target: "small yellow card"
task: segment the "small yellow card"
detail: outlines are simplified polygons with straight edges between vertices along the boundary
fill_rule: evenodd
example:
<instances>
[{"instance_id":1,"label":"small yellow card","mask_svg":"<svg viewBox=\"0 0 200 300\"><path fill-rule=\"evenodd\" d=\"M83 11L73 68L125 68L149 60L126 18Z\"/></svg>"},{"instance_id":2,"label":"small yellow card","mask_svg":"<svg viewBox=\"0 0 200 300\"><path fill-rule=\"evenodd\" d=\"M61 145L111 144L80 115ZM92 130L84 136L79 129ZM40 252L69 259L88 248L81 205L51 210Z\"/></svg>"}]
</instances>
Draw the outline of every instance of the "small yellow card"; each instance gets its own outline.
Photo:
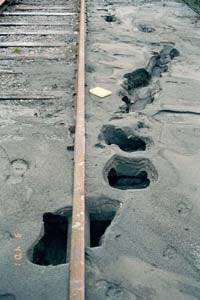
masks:
<instances>
[{"instance_id":1,"label":"small yellow card","mask_svg":"<svg viewBox=\"0 0 200 300\"><path fill-rule=\"evenodd\" d=\"M99 87L95 87L97 88L93 88L89 90L90 93L98 97L102 97L100 98L106 97L112 95L112 92L103 88Z\"/></svg>"}]
</instances>

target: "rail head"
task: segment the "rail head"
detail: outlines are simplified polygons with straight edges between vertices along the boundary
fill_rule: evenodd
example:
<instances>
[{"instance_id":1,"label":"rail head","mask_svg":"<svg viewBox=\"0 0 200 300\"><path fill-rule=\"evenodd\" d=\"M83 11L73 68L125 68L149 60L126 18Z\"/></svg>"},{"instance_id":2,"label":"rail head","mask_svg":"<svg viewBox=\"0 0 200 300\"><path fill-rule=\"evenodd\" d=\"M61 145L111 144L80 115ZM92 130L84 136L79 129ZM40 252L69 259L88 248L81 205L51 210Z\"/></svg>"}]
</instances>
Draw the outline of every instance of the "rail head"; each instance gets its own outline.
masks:
<instances>
[{"instance_id":1,"label":"rail head","mask_svg":"<svg viewBox=\"0 0 200 300\"><path fill-rule=\"evenodd\" d=\"M0 14L2 14L5 9L14 1L12 0L0 0Z\"/></svg>"},{"instance_id":2,"label":"rail head","mask_svg":"<svg viewBox=\"0 0 200 300\"><path fill-rule=\"evenodd\" d=\"M79 35L78 48L78 60L77 83L76 110L75 121L76 119L75 132L75 141L74 164L74 181L73 200L72 225L70 263L69 293L69 300L85 300L85 49L86 21L85 12L86 14L85 0L81 0L80 7Z\"/></svg>"}]
</instances>

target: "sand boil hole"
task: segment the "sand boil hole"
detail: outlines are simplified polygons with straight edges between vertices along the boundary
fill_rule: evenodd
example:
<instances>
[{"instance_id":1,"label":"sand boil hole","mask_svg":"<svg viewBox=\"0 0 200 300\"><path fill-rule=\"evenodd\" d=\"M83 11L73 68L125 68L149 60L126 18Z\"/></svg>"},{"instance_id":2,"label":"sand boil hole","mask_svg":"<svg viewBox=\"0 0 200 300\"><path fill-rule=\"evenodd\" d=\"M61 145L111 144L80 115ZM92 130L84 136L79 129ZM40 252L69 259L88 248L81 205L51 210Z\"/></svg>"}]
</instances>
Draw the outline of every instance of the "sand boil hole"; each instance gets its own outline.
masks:
<instances>
[{"instance_id":1,"label":"sand boil hole","mask_svg":"<svg viewBox=\"0 0 200 300\"><path fill-rule=\"evenodd\" d=\"M150 141L147 140L147 138L143 138L135 136L131 133L129 128L118 128L114 126L104 126L102 129L102 137L107 145L115 144L116 145L122 150L128 152L143 151L147 150L146 149L147 144L150 144Z\"/></svg>"},{"instance_id":2,"label":"sand boil hole","mask_svg":"<svg viewBox=\"0 0 200 300\"><path fill-rule=\"evenodd\" d=\"M116 22L117 19L116 18L114 15L108 15L104 17L105 21L108 22Z\"/></svg>"},{"instance_id":3,"label":"sand boil hole","mask_svg":"<svg viewBox=\"0 0 200 300\"><path fill-rule=\"evenodd\" d=\"M52 265L56 265L63 264L67 262L67 255L68 233L68 217L60 214L54 213L45 213L43 216L44 232L42 237L37 243L32 250L31 261L35 264L45 266Z\"/></svg>"},{"instance_id":4,"label":"sand boil hole","mask_svg":"<svg viewBox=\"0 0 200 300\"><path fill-rule=\"evenodd\" d=\"M90 214L90 247L96 247L101 246L103 237L105 233L107 228L109 227L115 215L115 212L113 212L109 214L104 212L105 213L100 214L96 213L97 214Z\"/></svg>"},{"instance_id":5,"label":"sand boil hole","mask_svg":"<svg viewBox=\"0 0 200 300\"><path fill-rule=\"evenodd\" d=\"M160 84L158 79L163 76L161 74L168 71L168 66L173 60L175 58L180 55L179 51L170 44L164 46L162 50L158 53L156 52L149 60L148 64L144 67L134 70L131 72L124 74L123 78L122 88L118 94L123 97L121 99L124 104L120 108L122 112L127 113L134 111L138 111L145 109L146 105L151 104L159 94L161 90ZM143 30L149 30L144 26L140 28Z\"/></svg>"},{"instance_id":6,"label":"sand boil hole","mask_svg":"<svg viewBox=\"0 0 200 300\"><path fill-rule=\"evenodd\" d=\"M139 31L146 33L151 33L155 31L156 29L151 26L147 24L139 24L138 27Z\"/></svg>"},{"instance_id":7,"label":"sand boil hole","mask_svg":"<svg viewBox=\"0 0 200 300\"><path fill-rule=\"evenodd\" d=\"M113 156L115 157L110 160L105 168L104 172L105 179L111 187L122 190L141 189L147 188L150 185L151 181L155 181L158 177L157 172L151 163L148 159L135 159L125 158L117 156Z\"/></svg>"},{"instance_id":8,"label":"sand boil hole","mask_svg":"<svg viewBox=\"0 0 200 300\"><path fill-rule=\"evenodd\" d=\"M115 188L123 190L132 189L140 189L145 188L150 185L150 180L148 179L147 174L145 171L142 171L134 176L122 175L119 173L113 168L109 171L108 176L108 181L110 185L111 186Z\"/></svg>"},{"instance_id":9,"label":"sand boil hole","mask_svg":"<svg viewBox=\"0 0 200 300\"><path fill-rule=\"evenodd\" d=\"M72 221L72 207L66 207L59 210L54 213L48 212L43 215L43 223L42 230L38 238L33 245L27 252L27 256L30 261L34 264L42 266L47 266L51 265L55 266L69 262L70 257ZM104 234L114 218L119 207L119 203L117 201L116 203L110 200L105 199L101 199L97 201L89 201L90 205L87 207L86 212L87 217L86 226L86 246L95 247L99 247L102 243Z\"/></svg>"}]
</instances>

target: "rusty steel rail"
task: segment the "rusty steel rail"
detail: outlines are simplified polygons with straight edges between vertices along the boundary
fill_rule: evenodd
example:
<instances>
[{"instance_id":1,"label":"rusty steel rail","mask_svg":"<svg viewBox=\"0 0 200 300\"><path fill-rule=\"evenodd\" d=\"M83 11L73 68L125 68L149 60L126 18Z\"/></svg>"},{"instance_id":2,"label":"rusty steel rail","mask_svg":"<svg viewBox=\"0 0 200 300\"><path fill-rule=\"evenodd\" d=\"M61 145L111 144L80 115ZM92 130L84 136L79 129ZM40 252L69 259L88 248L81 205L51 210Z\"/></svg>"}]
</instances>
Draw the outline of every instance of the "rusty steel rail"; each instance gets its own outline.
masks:
<instances>
[{"instance_id":1,"label":"rusty steel rail","mask_svg":"<svg viewBox=\"0 0 200 300\"><path fill-rule=\"evenodd\" d=\"M5 5L6 0L0 0L0 8L4 3Z\"/></svg>"},{"instance_id":2,"label":"rusty steel rail","mask_svg":"<svg viewBox=\"0 0 200 300\"><path fill-rule=\"evenodd\" d=\"M3 11L8 7L11 2L12 4L12 0L0 0L0 13L1 15Z\"/></svg>"},{"instance_id":3,"label":"rusty steel rail","mask_svg":"<svg viewBox=\"0 0 200 300\"><path fill-rule=\"evenodd\" d=\"M85 49L86 19L85 15L86 11L85 4L85 0L80 0L80 14L78 52L78 66L77 81L76 112L75 139L74 166L74 178L73 201L72 224L71 242L70 261L69 295L69 300L85 300Z\"/></svg>"}]
</instances>

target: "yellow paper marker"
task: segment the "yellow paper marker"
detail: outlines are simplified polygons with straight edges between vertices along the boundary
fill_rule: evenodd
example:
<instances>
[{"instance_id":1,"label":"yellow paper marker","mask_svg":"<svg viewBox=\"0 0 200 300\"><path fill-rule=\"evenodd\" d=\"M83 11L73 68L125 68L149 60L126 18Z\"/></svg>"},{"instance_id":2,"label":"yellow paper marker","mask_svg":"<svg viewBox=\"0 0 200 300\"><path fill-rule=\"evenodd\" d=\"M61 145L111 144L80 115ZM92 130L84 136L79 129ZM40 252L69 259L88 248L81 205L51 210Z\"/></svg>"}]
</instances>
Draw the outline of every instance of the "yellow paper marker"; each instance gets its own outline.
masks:
<instances>
[{"instance_id":1,"label":"yellow paper marker","mask_svg":"<svg viewBox=\"0 0 200 300\"><path fill-rule=\"evenodd\" d=\"M98 97L102 97L101 98L109 96L113 93L112 92L103 88L99 87L95 87L97 88L93 88L89 90L90 93Z\"/></svg>"}]
</instances>

